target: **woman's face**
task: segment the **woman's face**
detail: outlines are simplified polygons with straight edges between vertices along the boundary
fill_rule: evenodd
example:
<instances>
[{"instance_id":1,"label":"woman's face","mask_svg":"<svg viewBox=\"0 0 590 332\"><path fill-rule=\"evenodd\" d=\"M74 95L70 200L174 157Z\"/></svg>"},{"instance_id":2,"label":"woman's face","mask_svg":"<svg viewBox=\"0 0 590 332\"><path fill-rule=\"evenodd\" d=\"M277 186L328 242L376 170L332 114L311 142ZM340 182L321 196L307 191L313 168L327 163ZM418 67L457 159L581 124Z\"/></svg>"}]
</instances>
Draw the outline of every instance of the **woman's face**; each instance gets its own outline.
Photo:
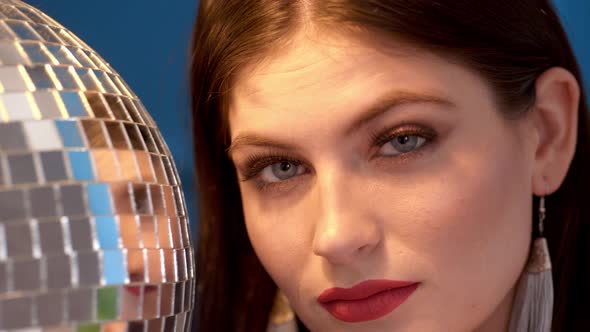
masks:
<instances>
[{"instance_id":1,"label":"woman's face","mask_svg":"<svg viewBox=\"0 0 590 332\"><path fill-rule=\"evenodd\" d=\"M385 52L333 34L316 41L299 35L290 47L273 54L269 60L241 72L233 93L229 116L232 144L229 152L237 168L247 231L258 257L305 324L315 331L501 331L507 323L515 284L526 260L531 235L532 177L534 156L529 117L512 122L501 117L490 88L478 74L434 55L391 42ZM332 298L325 291L336 287L350 288L363 282L352 293L332 292ZM390 290L401 284L374 280L410 281L411 286Z\"/></svg>"}]
</instances>

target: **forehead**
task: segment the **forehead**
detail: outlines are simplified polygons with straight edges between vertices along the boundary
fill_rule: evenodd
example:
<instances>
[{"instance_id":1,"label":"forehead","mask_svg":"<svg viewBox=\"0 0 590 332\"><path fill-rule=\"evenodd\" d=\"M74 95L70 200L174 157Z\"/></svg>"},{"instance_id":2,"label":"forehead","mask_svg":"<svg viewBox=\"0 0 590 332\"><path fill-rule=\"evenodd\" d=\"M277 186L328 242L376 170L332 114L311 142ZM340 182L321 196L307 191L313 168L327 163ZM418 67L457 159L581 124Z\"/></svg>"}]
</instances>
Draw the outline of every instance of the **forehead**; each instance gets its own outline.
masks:
<instances>
[{"instance_id":1,"label":"forehead","mask_svg":"<svg viewBox=\"0 0 590 332\"><path fill-rule=\"evenodd\" d=\"M263 105L267 101L273 97L281 97L290 96L297 92L314 89L318 89L331 84L354 79L355 75L368 74L365 72L382 72L384 63L387 59L386 55L378 52L373 48L362 44L357 41L338 36L330 35L323 39L300 36L294 39L287 48L269 53L263 60L243 69L237 78L232 97L235 106L241 102Z\"/></svg>"},{"instance_id":2,"label":"forehead","mask_svg":"<svg viewBox=\"0 0 590 332\"><path fill-rule=\"evenodd\" d=\"M394 90L405 92L425 92L448 95L446 88L448 78L456 68L443 59L423 51L417 50L401 42L389 41L381 47L374 42L362 44L359 40L331 34L322 39L301 37L294 40L290 47L272 54L259 63L244 69L237 78L231 97L229 120L232 138L240 131L263 130L268 133L280 123L299 124L306 125L311 119L315 122L324 118L346 118L347 113L353 113L366 107L382 95Z\"/></svg>"}]
</instances>

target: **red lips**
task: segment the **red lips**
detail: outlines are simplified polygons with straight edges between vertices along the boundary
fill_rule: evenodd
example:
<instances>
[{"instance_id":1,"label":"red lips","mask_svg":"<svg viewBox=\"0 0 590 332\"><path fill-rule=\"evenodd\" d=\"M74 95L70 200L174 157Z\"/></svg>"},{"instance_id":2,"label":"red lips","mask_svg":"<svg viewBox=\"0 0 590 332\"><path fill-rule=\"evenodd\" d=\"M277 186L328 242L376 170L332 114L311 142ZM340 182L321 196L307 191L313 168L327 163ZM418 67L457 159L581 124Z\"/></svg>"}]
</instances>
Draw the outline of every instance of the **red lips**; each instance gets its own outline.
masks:
<instances>
[{"instance_id":1,"label":"red lips","mask_svg":"<svg viewBox=\"0 0 590 332\"><path fill-rule=\"evenodd\" d=\"M381 317L393 311L405 301L419 286L419 282L387 280L369 280L358 284L350 288L333 288L325 290L316 300L331 314L338 319L347 322L359 322L373 320Z\"/></svg>"}]
</instances>

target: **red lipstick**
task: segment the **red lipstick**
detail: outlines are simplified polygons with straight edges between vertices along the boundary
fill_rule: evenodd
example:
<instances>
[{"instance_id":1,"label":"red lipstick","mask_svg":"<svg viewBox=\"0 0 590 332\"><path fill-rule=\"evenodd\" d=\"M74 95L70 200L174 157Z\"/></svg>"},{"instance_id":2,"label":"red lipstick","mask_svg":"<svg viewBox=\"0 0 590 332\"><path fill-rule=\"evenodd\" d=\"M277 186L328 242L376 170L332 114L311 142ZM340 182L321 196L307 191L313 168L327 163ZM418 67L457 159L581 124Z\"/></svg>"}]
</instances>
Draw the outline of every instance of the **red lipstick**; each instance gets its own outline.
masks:
<instances>
[{"instance_id":1,"label":"red lipstick","mask_svg":"<svg viewBox=\"0 0 590 332\"><path fill-rule=\"evenodd\" d=\"M350 288L331 288L324 291L316 300L332 315L339 320L347 322L362 322L377 319L388 314L394 310L409 298L420 284L418 282L387 280L367 280L356 285Z\"/></svg>"}]
</instances>

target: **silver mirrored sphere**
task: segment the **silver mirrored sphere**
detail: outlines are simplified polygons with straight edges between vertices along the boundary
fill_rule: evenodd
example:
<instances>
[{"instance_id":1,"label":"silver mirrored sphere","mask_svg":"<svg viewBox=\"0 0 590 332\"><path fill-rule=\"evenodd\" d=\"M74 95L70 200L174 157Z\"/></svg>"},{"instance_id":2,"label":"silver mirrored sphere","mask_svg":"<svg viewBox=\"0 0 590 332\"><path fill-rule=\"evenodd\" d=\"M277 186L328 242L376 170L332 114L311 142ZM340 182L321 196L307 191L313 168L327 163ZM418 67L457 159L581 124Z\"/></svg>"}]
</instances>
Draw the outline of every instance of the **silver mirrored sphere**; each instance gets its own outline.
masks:
<instances>
[{"instance_id":1,"label":"silver mirrored sphere","mask_svg":"<svg viewBox=\"0 0 590 332\"><path fill-rule=\"evenodd\" d=\"M169 150L155 124L138 98L109 64L72 33L40 11L20 1L2 0L0 4L0 331L116 332L121 331L162 332L188 330L194 297L194 261L186 209L178 174Z\"/></svg>"}]
</instances>

